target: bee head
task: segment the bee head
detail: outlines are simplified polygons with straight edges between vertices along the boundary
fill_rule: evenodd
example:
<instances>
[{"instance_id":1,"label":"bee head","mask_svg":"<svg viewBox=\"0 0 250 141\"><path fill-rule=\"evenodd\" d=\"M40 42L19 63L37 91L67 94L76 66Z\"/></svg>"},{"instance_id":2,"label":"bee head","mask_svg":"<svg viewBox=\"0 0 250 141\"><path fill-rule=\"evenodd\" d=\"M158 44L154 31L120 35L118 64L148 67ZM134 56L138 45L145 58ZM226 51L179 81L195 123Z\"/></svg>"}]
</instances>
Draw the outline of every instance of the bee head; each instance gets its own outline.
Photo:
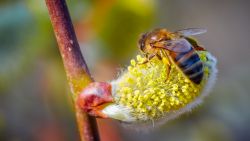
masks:
<instances>
[{"instance_id":1,"label":"bee head","mask_svg":"<svg viewBox=\"0 0 250 141\"><path fill-rule=\"evenodd\" d=\"M154 45L161 41L169 40L170 38L169 34L170 32L165 29L161 28L157 28L159 29L154 29L153 31L145 33L146 34L142 34L138 42L138 46L140 50L144 53L150 53L150 49L155 47L154 46Z\"/></svg>"}]
</instances>

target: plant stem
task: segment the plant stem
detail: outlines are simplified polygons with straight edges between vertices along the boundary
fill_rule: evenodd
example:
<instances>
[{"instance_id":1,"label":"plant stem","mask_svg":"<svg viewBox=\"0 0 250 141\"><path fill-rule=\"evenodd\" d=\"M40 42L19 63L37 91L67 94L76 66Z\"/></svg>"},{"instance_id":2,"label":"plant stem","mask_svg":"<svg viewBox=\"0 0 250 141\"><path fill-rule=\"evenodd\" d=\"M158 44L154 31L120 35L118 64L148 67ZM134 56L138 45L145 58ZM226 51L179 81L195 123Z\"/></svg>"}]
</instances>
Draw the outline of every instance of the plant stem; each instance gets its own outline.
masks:
<instances>
[{"instance_id":1,"label":"plant stem","mask_svg":"<svg viewBox=\"0 0 250 141\"><path fill-rule=\"evenodd\" d=\"M72 96L75 103L77 97L84 87L93 81L90 75L88 68L82 55L80 49L74 30L68 10L65 0L45 0L49 13L52 24L54 31L59 47L60 53L62 57L68 80L71 90L73 94ZM81 141L99 141L99 138L97 126L95 118L89 116L81 111L79 107L75 104L77 122L80 133Z\"/></svg>"}]
</instances>

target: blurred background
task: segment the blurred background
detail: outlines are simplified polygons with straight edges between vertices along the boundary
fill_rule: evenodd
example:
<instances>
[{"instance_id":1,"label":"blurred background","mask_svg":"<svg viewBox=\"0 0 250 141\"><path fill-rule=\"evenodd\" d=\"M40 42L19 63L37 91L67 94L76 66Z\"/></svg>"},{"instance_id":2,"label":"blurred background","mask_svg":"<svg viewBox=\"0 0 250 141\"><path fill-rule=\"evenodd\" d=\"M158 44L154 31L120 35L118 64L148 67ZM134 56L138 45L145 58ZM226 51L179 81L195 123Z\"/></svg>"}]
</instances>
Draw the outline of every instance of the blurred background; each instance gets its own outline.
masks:
<instances>
[{"instance_id":1,"label":"blurred background","mask_svg":"<svg viewBox=\"0 0 250 141\"><path fill-rule=\"evenodd\" d=\"M250 140L250 95L249 91L250 79L250 46L250 15L250 1L244 0L159 0L67 0L68 5L80 45L92 74L97 81L107 81L115 78L122 67L126 67L130 59L138 53L137 41L140 34L157 27L163 27L173 31L179 29L191 27L200 27L208 29L207 33L196 38L213 54L217 57L219 73L217 82L209 97L203 103L191 113L186 114L175 120L169 122L151 132L141 133L127 130L121 127L119 122L108 120L98 120L102 141L181 141L245 141ZM71 97L62 62L44 1L26 0L0 0L0 141L68 141L79 140Z\"/></svg>"}]
</instances>

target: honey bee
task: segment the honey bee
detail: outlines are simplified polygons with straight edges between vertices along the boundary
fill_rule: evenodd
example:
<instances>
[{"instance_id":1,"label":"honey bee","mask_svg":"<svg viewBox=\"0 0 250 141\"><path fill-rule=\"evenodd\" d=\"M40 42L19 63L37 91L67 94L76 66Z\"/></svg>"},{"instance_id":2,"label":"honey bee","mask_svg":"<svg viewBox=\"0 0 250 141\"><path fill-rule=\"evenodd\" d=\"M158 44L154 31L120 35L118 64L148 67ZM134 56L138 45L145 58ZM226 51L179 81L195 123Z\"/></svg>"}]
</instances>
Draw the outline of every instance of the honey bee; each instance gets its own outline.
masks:
<instances>
[{"instance_id":1,"label":"honey bee","mask_svg":"<svg viewBox=\"0 0 250 141\"><path fill-rule=\"evenodd\" d=\"M198 54L197 55L197 51L204 51L206 50L202 47L198 45L198 43L192 38L188 36L192 35L196 35L201 34L206 32L206 30L205 29L197 28L189 28L187 29L179 30L175 32L171 32L165 29L156 29L150 32L143 34L139 40L138 44L141 51L143 52L147 59L144 63L146 63L155 56L162 60L163 57L167 57L170 61L168 62L170 63L175 63L189 79L196 84L200 84L204 74L203 69L203 64ZM169 68L170 68L170 64L169 63Z\"/></svg>"}]
</instances>

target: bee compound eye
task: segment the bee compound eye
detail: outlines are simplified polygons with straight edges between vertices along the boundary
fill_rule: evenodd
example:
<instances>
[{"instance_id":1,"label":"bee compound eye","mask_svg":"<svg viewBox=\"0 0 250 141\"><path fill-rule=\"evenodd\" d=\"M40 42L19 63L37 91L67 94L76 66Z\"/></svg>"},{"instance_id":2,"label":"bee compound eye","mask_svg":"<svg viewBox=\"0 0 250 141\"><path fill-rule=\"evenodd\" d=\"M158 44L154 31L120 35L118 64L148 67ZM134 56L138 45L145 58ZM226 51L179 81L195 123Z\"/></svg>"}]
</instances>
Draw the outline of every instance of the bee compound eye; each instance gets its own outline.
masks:
<instances>
[{"instance_id":1,"label":"bee compound eye","mask_svg":"<svg viewBox=\"0 0 250 141\"><path fill-rule=\"evenodd\" d=\"M146 43L141 43L140 45L140 49L143 50L144 50L145 44Z\"/></svg>"},{"instance_id":2,"label":"bee compound eye","mask_svg":"<svg viewBox=\"0 0 250 141\"><path fill-rule=\"evenodd\" d=\"M140 50L144 50L145 45L145 41L142 39L140 39L138 43L138 45L140 49Z\"/></svg>"}]
</instances>

